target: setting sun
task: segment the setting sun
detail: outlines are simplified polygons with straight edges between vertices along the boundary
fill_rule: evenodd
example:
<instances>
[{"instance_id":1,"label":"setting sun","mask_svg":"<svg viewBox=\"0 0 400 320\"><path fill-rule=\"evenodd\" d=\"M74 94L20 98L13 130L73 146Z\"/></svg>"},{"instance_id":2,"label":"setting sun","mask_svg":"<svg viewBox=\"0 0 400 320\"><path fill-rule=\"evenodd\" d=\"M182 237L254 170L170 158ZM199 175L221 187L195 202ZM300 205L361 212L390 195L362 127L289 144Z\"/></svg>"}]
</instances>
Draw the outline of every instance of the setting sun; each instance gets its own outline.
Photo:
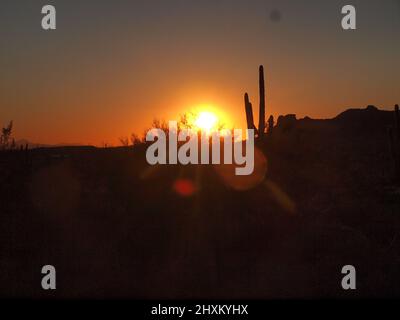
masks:
<instances>
[{"instance_id":1,"label":"setting sun","mask_svg":"<svg viewBox=\"0 0 400 320\"><path fill-rule=\"evenodd\" d=\"M206 111L202 111L204 112L200 112L195 120L194 125L200 129L205 131L208 133L214 130L218 130L217 126L218 124L218 119L216 115L214 113Z\"/></svg>"}]
</instances>

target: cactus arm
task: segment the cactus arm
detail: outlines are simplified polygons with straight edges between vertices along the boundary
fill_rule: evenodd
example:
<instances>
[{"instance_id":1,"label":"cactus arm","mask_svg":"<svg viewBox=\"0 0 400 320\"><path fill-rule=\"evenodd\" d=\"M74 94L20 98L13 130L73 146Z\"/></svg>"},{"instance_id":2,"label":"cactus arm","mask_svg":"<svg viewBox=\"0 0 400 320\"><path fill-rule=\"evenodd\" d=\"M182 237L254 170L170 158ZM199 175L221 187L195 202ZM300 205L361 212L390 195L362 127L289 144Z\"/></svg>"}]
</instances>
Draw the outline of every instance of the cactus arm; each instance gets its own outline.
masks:
<instances>
[{"instance_id":1,"label":"cactus arm","mask_svg":"<svg viewBox=\"0 0 400 320\"><path fill-rule=\"evenodd\" d=\"M246 118L247 124L247 128L250 129L254 129L256 130L254 123L253 113L252 109L252 105L249 100L248 94L246 92L244 96L245 104Z\"/></svg>"}]
</instances>

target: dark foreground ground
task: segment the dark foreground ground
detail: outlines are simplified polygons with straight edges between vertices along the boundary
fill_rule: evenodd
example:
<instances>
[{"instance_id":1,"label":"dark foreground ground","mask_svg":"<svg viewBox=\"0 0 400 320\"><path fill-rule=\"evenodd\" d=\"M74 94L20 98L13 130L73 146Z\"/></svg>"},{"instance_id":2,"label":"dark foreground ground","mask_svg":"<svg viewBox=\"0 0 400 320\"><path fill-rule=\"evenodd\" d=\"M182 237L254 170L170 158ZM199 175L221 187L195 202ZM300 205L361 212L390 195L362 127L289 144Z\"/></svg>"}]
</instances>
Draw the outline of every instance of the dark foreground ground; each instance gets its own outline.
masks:
<instances>
[{"instance_id":1,"label":"dark foreground ground","mask_svg":"<svg viewBox=\"0 0 400 320\"><path fill-rule=\"evenodd\" d=\"M2 153L0 157L0 297L114 298L270 298L337 297L400 297L400 190L393 181L393 165L389 152L386 129L392 122L392 113L369 109L348 111L331 120L300 120L279 128L259 146L269 163L266 179L251 189L238 191L238 187L253 185L253 181L237 181L229 175L229 169L210 166L166 166L151 168L145 163L145 145L134 148L68 148L40 149L24 152ZM341 287L341 267L347 264L355 265L357 272L357 291L344 291ZM46 264L55 265L57 272L57 291L41 290L41 267Z\"/></svg>"}]
</instances>

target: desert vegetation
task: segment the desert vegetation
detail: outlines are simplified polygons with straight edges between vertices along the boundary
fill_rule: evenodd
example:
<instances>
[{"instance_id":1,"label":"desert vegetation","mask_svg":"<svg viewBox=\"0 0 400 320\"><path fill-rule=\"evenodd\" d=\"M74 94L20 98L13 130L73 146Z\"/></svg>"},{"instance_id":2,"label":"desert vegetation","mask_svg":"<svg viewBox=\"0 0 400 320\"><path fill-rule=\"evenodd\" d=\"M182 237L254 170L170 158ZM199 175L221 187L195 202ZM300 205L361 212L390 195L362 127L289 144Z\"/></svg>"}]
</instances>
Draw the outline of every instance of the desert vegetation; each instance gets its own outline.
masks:
<instances>
[{"instance_id":1,"label":"desert vegetation","mask_svg":"<svg viewBox=\"0 0 400 320\"><path fill-rule=\"evenodd\" d=\"M11 150L16 148L16 145L15 140L12 136L13 126L13 121L10 121L8 125L2 128L0 138L0 150L7 150L11 149Z\"/></svg>"},{"instance_id":2,"label":"desert vegetation","mask_svg":"<svg viewBox=\"0 0 400 320\"><path fill-rule=\"evenodd\" d=\"M47 297L37 284L41 266L51 263L56 266L58 283L55 297L186 298L270 298L350 297L340 287L341 267L349 263L357 267L357 289L351 297L399 297L400 291L396 285L400 280L400 189L393 175L398 174L398 106L394 112L370 107L346 110L335 118L323 120L297 119L295 115L280 116L276 124L271 117L266 123L262 111L258 127L257 151L268 166L258 183L230 175L230 166L173 165L149 166L145 158L146 144L137 136L123 140L123 146L116 148L74 147L38 148L22 152L2 152L0 156L0 253L0 296ZM248 127L254 128L251 103L245 94L245 108ZM2 144L9 148L12 125L3 130ZM166 128L165 122L155 121L152 126ZM259 106L266 111L265 103Z\"/></svg>"}]
</instances>

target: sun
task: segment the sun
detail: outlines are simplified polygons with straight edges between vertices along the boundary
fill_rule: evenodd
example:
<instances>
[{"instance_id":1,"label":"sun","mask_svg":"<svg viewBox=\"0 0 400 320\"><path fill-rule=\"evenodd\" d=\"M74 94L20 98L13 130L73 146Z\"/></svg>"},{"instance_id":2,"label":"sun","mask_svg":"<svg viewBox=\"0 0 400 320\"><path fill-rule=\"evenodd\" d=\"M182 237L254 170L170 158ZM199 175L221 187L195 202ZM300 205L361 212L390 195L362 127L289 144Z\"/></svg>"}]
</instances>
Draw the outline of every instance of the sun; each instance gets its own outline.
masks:
<instances>
[{"instance_id":1,"label":"sun","mask_svg":"<svg viewBox=\"0 0 400 320\"><path fill-rule=\"evenodd\" d=\"M194 121L194 125L200 130L202 130L206 132L207 133L218 130L218 118L215 113L208 111L201 111L197 116Z\"/></svg>"}]
</instances>

